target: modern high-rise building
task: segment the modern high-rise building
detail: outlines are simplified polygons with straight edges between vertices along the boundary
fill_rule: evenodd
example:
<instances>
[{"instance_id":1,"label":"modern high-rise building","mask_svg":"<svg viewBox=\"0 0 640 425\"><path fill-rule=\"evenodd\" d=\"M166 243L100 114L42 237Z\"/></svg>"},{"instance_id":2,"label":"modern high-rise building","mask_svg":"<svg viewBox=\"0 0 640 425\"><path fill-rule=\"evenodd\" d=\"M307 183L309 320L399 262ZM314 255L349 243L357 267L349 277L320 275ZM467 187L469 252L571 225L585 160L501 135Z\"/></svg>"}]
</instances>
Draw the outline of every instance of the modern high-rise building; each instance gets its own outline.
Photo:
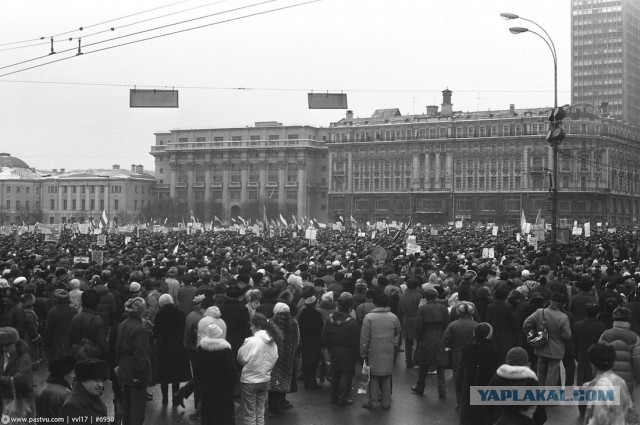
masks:
<instances>
[{"instance_id":1,"label":"modern high-rise building","mask_svg":"<svg viewBox=\"0 0 640 425\"><path fill-rule=\"evenodd\" d=\"M640 123L640 2L636 0L571 0L571 47L572 105L584 103L600 107L612 117L636 124Z\"/></svg>"}]
</instances>

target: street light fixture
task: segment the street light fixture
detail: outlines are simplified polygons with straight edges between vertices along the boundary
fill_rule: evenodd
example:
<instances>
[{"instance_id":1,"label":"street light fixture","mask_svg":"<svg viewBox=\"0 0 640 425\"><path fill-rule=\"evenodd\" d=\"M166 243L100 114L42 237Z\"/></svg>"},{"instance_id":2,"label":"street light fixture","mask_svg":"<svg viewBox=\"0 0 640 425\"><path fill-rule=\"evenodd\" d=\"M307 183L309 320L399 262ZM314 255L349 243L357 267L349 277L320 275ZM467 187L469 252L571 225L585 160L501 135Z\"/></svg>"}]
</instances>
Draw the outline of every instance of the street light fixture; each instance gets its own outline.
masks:
<instances>
[{"instance_id":1,"label":"street light fixture","mask_svg":"<svg viewBox=\"0 0 640 425\"><path fill-rule=\"evenodd\" d=\"M551 246L553 251L556 251L557 227L558 195L558 146L564 137L564 132L561 128L561 121L564 116L564 112L562 108L558 108L558 102L557 97L558 93L557 84L557 53L552 39L544 28L535 22L512 13L501 13L500 16L506 20L520 19L532 23L546 35L544 36L539 33L524 27L513 27L508 29L512 34L533 33L544 41L549 48L553 58L554 76L554 110L548 115L551 122L550 129L547 139L552 148L553 158L553 175L552 198L552 219Z\"/></svg>"}]
</instances>

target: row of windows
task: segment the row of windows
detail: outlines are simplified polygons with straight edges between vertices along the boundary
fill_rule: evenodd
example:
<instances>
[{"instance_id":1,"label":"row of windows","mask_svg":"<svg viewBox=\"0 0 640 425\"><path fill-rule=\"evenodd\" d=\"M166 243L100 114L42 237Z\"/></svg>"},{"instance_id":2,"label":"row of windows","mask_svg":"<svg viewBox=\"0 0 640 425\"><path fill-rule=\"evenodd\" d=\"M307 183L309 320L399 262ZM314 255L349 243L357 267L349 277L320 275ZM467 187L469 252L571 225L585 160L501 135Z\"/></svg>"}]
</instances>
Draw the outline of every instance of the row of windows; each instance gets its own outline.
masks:
<instances>
[{"instance_id":1,"label":"row of windows","mask_svg":"<svg viewBox=\"0 0 640 425\"><path fill-rule=\"evenodd\" d=\"M258 135L250 135L248 140L253 141L260 141L265 140L262 136ZM299 134L288 134L285 139L291 140L295 140L300 139ZM229 141L222 136L213 136L213 142L218 142ZM268 135L266 140L274 141L276 140L280 140L280 135ZM206 143L208 138L204 137L196 137L195 140L196 143ZM240 141L247 140L241 136L235 135L237 136L231 136L231 141ZM187 137L178 138L178 143L184 144L185 143L189 143L190 139ZM163 145L166 143L163 140L159 141L159 145ZM314 140L312 134L308 135L308 139Z\"/></svg>"},{"instance_id":2,"label":"row of windows","mask_svg":"<svg viewBox=\"0 0 640 425\"><path fill-rule=\"evenodd\" d=\"M24 201L23 205L20 200L15 200L13 205L14 205L16 210L20 210L20 209L24 208L24 210L29 211L30 209L30 201ZM11 200L6 200L6 201L5 205L7 210L11 210L12 206L12 204ZM39 208L39 201L36 201L36 210L40 209Z\"/></svg>"},{"instance_id":3,"label":"row of windows","mask_svg":"<svg viewBox=\"0 0 640 425\"><path fill-rule=\"evenodd\" d=\"M82 194L86 194L88 192L92 194L96 193L96 187L100 194L103 194L105 190L105 185L100 185L96 186L92 185L87 186L83 185L79 186L70 186L64 185L62 186L47 186L47 193L58 193L61 187L62 194L66 194L70 193L75 194L79 192ZM122 185L111 185L110 188L111 193L122 193ZM141 192L145 194L145 187L141 185ZM138 193L138 186L135 186L135 193ZM10 191L10 187L7 187L7 193L11 192ZM25 192L29 193L29 188L27 187ZM37 188L37 193L39 193L39 188ZM19 188L17 188L17 192L19 192Z\"/></svg>"},{"instance_id":4,"label":"row of windows","mask_svg":"<svg viewBox=\"0 0 640 425\"><path fill-rule=\"evenodd\" d=\"M236 202L241 200L241 191L237 190L229 190L229 199ZM285 195L287 201L297 201L298 197L297 191L287 191ZM212 193L212 199L215 201L222 201L223 197L223 191L219 190L214 190ZM248 191L248 201L257 201L259 195L257 190L252 190ZM268 199L272 201L274 200L278 200L279 195L277 191L272 192L268 193ZM196 192L196 199L204 199L204 192ZM186 192L182 195L186 197Z\"/></svg>"},{"instance_id":5,"label":"row of windows","mask_svg":"<svg viewBox=\"0 0 640 425\"><path fill-rule=\"evenodd\" d=\"M18 186L15 186L15 193L21 193L21 191L22 187ZM12 187L11 186L7 186L6 189L6 193L11 193L12 189ZM25 193L30 193L30 188L29 186L25 186L24 189ZM38 187L36 187L36 193L40 193L40 188Z\"/></svg>"},{"instance_id":6,"label":"row of windows","mask_svg":"<svg viewBox=\"0 0 640 425\"><path fill-rule=\"evenodd\" d=\"M105 209L104 199L99 199L99 208L95 209L95 200L90 200L89 210L95 210L99 211ZM78 205L75 199L72 199L71 206L70 210L78 210ZM56 207L56 199L50 199L50 209L55 211ZM63 199L62 204L62 210L67 210L69 206L67 199ZM86 210L86 200L82 199L80 203L80 210ZM118 198L113 200L115 210L119 210L119 202Z\"/></svg>"}]
</instances>

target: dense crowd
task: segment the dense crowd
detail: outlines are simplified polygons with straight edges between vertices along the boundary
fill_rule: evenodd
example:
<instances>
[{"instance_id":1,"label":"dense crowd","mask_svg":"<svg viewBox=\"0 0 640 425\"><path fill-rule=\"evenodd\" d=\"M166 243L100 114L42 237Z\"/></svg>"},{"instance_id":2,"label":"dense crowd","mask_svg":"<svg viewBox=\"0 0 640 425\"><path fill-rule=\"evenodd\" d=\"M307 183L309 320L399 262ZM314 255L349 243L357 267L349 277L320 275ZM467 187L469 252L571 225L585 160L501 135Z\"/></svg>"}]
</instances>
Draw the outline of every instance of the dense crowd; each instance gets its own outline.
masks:
<instances>
[{"instance_id":1,"label":"dense crowd","mask_svg":"<svg viewBox=\"0 0 640 425\"><path fill-rule=\"evenodd\" d=\"M438 397L446 399L445 369L453 369L459 424L544 424L547 416L543 406L483 406L470 404L469 387L481 385L621 385L622 403L617 406L580 405L575 411L589 424L639 423L630 395L640 378L640 300L638 296L640 248L634 228L595 232L588 238L577 237L553 252L542 243L533 248L510 227L495 234L482 228L428 228L415 225L409 229L318 229L315 240L304 239L302 229L281 229L269 236L231 231L108 234L106 246L97 246L95 236L63 232L58 242L44 242L42 235L27 234L0 237L0 289L2 293L0 344L4 350L0 389L4 412L10 416L107 418L107 403L113 403L114 421L127 425L144 424L146 402L152 398L149 388L160 384L162 403L183 410L185 399L193 396L195 409L190 415L204 424L234 424L237 413L245 424L263 424L265 415L277 418L293 407L286 395L299 390L313 391L330 381L330 402L346 407L353 404L354 383L367 392L366 409L388 409L392 402L392 379L395 362L404 357L406 368L420 368L411 391L423 396L430 373L434 372ZM46 365L50 374L42 388L33 388L33 371ZM102 250L102 263L73 261ZM102 394L108 381L113 388L114 400L104 400ZM406 252L409 233L421 250ZM530 340L542 333L544 341L534 344Z\"/></svg>"}]
</instances>

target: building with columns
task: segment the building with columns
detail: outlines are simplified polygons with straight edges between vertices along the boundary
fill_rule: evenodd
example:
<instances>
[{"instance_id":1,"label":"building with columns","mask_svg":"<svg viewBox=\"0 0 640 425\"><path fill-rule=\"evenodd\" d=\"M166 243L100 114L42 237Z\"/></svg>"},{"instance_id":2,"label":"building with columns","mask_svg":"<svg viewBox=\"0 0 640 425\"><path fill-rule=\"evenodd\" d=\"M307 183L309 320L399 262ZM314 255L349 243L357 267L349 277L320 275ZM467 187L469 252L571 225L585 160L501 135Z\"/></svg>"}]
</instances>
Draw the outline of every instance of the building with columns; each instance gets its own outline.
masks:
<instances>
[{"instance_id":1,"label":"building with columns","mask_svg":"<svg viewBox=\"0 0 640 425\"><path fill-rule=\"evenodd\" d=\"M191 215L200 220L209 221L217 217L226 223L239 216L245 219L262 219L266 211L268 219L277 219L280 214L287 219L304 217L325 220L327 216L327 129L308 126L286 126L276 122L258 122L252 127L176 130L155 134L156 142L151 151L155 159L157 199L160 214L173 222L190 219Z\"/></svg>"},{"instance_id":2,"label":"building with columns","mask_svg":"<svg viewBox=\"0 0 640 425\"><path fill-rule=\"evenodd\" d=\"M440 224L462 219L474 222L519 223L521 209L532 222L539 210L548 223L551 217L550 188L553 165L552 151L545 138L549 129L548 108L516 109L514 104L507 110L470 112L453 111L452 91L444 90L442 107L428 106L425 114L404 115L397 109L382 109L365 118L354 118L353 112L347 111L346 117L329 125L329 221L351 216L362 222L384 219ZM569 106L563 125L567 135L559 150L559 220L617 224L637 224L640 198L640 131L637 127L602 114L600 108L587 104Z\"/></svg>"},{"instance_id":3,"label":"building with columns","mask_svg":"<svg viewBox=\"0 0 640 425\"><path fill-rule=\"evenodd\" d=\"M95 169L67 171L63 169L59 170L52 170L51 174L44 176L42 183L42 210L43 222L48 224L67 223L80 223L89 222L92 218L96 223L104 210L109 221L114 220L119 224L134 223L145 218L144 210L152 207L154 199L153 190L155 180L152 175L145 173L141 165L132 165L131 170L121 169L119 165L113 165L112 169Z\"/></svg>"}]
</instances>

